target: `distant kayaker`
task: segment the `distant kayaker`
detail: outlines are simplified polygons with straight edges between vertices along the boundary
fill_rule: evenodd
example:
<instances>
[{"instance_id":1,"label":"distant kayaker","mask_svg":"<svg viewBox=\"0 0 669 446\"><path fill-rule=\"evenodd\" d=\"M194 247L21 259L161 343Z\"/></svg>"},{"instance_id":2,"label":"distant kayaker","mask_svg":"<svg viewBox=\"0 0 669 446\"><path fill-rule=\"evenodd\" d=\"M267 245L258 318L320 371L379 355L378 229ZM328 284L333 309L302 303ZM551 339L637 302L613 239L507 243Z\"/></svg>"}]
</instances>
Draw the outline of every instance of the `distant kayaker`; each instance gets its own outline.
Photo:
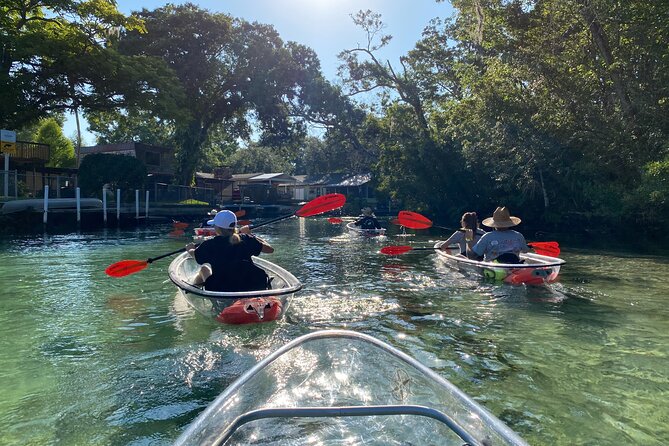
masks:
<instances>
[{"instance_id":1,"label":"distant kayaker","mask_svg":"<svg viewBox=\"0 0 669 446\"><path fill-rule=\"evenodd\" d=\"M521 263L519 254L530 250L526 243L524 236L520 233L509 228L517 225L521 222L520 218L510 215L509 210L505 207L497 207L492 216L483 220L482 225L496 229L485 234L475 243L471 242L467 242L467 255L470 259L489 261L494 261L511 264L516 263Z\"/></svg>"},{"instance_id":2,"label":"distant kayaker","mask_svg":"<svg viewBox=\"0 0 669 446\"><path fill-rule=\"evenodd\" d=\"M205 241L196 247L191 243L186 248L201 266L200 270L193 280L195 285L204 283L205 289L211 291L247 291L269 289L269 279L265 271L254 264L251 258L261 253L272 253L275 249L264 240L251 234L250 226L237 227L237 218L233 212L227 210L223 210L216 213L213 219L207 222L214 227L217 235L211 239Z\"/></svg>"},{"instance_id":3,"label":"distant kayaker","mask_svg":"<svg viewBox=\"0 0 669 446\"><path fill-rule=\"evenodd\" d=\"M465 255L467 250L467 241L473 246L486 232L481 229L480 230L478 218L476 212L465 212L462 216L460 223L462 227L456 231L444 242L442 244L440 248L445 251L449 251L448 246L458 244L460 247L460 253Z\"/></svg>"},{"instance_id":4,"label":"distant kayaker","mask_svg":"<svg viewBox=\"0 0 669 446\"><path fill-rule=\"evenodd\" d=\"M373 210L369 207L365 207L361 209L361 214L362 213L354 223L355 226L358 226L363 229L381 229L381 226L373 212Z\"/></svg>"},{"instance_id":5,"label":"distant kayaker","mask_svg":"<svg viewBox=\"0 0 669 446\"><path fill-rule=\"evenodd\" d=\"M211 226L208 221L212 221L212 220L218 212L218 210L217 209L213 209L207 213L208 217L203 220L201 222L199 227L202 228Z\"/></svg>"}]
</instances>

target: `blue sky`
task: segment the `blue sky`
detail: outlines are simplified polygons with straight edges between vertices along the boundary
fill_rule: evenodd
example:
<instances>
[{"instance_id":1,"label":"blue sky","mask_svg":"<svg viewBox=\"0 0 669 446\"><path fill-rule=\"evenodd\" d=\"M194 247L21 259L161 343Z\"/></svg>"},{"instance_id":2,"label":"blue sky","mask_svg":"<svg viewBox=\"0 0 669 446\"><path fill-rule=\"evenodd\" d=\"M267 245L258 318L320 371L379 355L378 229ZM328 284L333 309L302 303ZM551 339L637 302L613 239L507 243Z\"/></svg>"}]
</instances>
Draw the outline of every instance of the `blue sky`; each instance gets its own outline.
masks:
<instances>
[{"instance_id":1,"label":"blue sky","mask_svg":"<svg viewBox=\"0 0 669 446\"><path fill-rule=\"evenodd\" d=\"M364 33L353 25L350 15L360 10L371 10L380 14L387 27L385 31L394 37L381 56L396 65L399 57L409 51L420 38L424 28L433 17L449 17L453 11L448 2L438 3L433 0L217 0L204 1L192 1L203 8L252 21L273 25L285 41L292 40L310 47L318 54L324 74L329 80L336 82L336 69L339 64L336 56L341 50L353 47L365 41ZM167 2L150 0L141 2L125 0L118 0L118 7L124 14L140 8L155 9ZM74 119L68 119L64 131L67 136L72 136L75 132ZM86 144L94 144L93 134L84 131L83 136ZM85 131L86 123L81 126Z\"/></svg>"}]
</instances>

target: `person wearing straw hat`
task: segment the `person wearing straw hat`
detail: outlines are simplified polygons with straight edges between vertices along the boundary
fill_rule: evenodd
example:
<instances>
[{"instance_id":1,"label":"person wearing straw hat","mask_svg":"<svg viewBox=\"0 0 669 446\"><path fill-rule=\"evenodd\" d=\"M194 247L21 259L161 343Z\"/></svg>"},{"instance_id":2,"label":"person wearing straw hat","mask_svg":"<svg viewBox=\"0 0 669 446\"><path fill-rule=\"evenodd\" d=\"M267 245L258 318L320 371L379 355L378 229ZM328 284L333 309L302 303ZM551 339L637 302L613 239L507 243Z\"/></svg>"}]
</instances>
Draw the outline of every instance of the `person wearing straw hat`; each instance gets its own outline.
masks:
<instances>
[{"instance_id":1,"label":"person wearing straw hat","mask_svg":"<svg viewBox=\"0 0 669 446\"><path fill-rule=\"evenodd\" d=\"M359 226L363 229L380 229L381 226L373 212L372 207L365 207L361 209L361 213L362 213L354 223L355 226Z\"/></svg>"},{"instance_id":2,"label":"person wearing straw hat","mask_svg":"<svg viewBox=\"0 0 669 446\"><path fill-rule=\"evenodd\" d=\"M507 207L497 207L492 216L483 220L482 225L489 227L494 228L494 231L484 234L477 242L467 241L467 256L472 259L490 262L494 261L508 264L521 263L519 254L530 250L523 235L515 230L509 229L520 224L521 219L511 215Z\"/></svg>"},{"instance_id":3,"label":"person wearing straw hat","mask_svg":"<svg viewBox=\"0 0 669 446\"><path fill-rule=\"evenodd\" d=\"M251 234L250 226L244 226L238 229L236 215L228 210L223 210L216 213L213 219L209 220L208 224L215 227L216 236L203 242L197 247L192 243L185 247L201 267L193 280L194 284L204 284L205 289L211 291L250 291L268 289L270 281L265 271L254 264L252 258L263 253L274 253L274 248L264 240Z\"/></svg>"}]
</instances>

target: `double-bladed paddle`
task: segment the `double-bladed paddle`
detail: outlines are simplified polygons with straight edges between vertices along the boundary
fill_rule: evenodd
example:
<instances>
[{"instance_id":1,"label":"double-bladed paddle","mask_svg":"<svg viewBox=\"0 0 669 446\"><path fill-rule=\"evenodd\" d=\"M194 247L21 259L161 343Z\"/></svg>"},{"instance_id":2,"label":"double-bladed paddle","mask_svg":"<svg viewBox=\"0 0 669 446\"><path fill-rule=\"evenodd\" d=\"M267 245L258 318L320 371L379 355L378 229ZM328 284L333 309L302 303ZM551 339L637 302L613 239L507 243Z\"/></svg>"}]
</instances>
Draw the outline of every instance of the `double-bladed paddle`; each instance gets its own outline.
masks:
<instances>
[{"instance_id":1,"label":"double-bladed paddle","mask_svg":"<svg viewBox=\"0 0 669 446\"><path fill-rule=\"evenodd\" d=\"M296 216L299 217L310 217L337 209L341 207L345 204L346 198L343 194L327 194L314 199L304 205L292 214L270 220L253 226L254 229ZM122 277L139 272L155 261L185 251L185 248L181 248L172 252L142 261L136 260L123 260L115 263L106 268L105 273L112 277Z\"/></svg>"},{"instance_id":2,"label":"double-bladed paddle","mask_svg":"<svg viewBox=\"0 0 669 446\"><path fill-rule=\"evenodd\" d=\"M533 248L537 254L543 255L551 257L558 257L561 251L558 243L554 241L547 242L530 242L526 244Z\"/></svg>"},{"instance_id":3,"label":"double-bladed paddle","mask_svg":"<svg viewBox=\"0 0 669 446\"><path fill-rule=\"evenodd\" d=\"M407 253L411 251L437 250L442 248L440 247L414 247L406 245L402 246L386 246L380 250L381 253L387 255L399 255ZM459 245L453 245L448 247L450 248L457 249L460 253L460 249Z\"/></svg>"},{"instance_id":4,"label":"double-bladed paddle","mask_svg":"<svg viewBox=\"0 0 669 446\"><path fill-rule=\"evenodd\" d=\"M410 211L399 211L397 219L397 224L412 229L427 229L433 227L448 230L453 230L450 228L444 227L442 226L434 225L432 221L426 217L418 213Z\"/></svg>"}]
</instances>

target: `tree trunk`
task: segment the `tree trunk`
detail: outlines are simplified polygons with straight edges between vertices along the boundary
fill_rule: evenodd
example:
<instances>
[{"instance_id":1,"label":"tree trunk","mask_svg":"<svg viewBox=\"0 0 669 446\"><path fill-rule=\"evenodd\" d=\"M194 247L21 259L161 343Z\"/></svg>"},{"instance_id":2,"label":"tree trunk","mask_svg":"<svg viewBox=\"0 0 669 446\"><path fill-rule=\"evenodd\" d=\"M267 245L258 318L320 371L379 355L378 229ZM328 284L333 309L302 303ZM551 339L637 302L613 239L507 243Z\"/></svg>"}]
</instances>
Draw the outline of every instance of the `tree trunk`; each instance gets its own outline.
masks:
<instances>
[{"instance_id":1,"label":"tree trunk","mask_svg":"<svg viewBox=\"0 0 669 446\"><path fill-rule=\"evenodd\" d=\"M548 210L549 204L549 200L547 192L545 186L544 181L543 174L541 170L539 170L539 174L541 187L544 201L544 208Z\"/></svg>"},{"instance_id":2,"label":"tree trunk","mask_svg":"<svg viewBox=\"0 0 669 446\"><path fill-rule=\"evenodd\" d=\"M626 91L622 77L617 68L612 67L614 60L607 36L595 13L590 5L590 1L586 0L580 3L584 6L579 10L589 28L595 43L603 59L606 66L622 109L624 116L633 121L635 115L635 111L633 106Z\"/></svg>"}]
</instances>

